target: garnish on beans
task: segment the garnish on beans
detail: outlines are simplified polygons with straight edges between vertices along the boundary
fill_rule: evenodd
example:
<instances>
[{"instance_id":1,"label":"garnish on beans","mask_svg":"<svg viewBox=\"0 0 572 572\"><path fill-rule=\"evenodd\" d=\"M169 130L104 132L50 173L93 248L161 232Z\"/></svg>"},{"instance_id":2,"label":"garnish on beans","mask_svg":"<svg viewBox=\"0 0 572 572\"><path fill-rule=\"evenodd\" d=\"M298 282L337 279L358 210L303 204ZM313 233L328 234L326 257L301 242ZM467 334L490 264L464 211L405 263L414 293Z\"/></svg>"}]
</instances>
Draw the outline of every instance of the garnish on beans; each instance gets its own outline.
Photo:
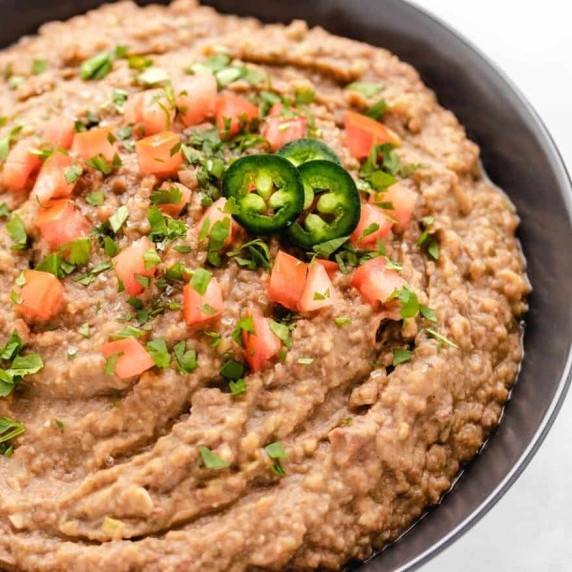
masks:
<instances>
[{"instance_id":1,"label":"garnish on beans","mask_svg":"<svg viewBox=\"0 0 572 572\"><path fill-rule=\"evenodd\" d=\"M246 156L238 159L229 167L224 176L222 187L223 195L233 202L233 216L240 225L252 233L267 235L287 229L301 213L304 205L304 192L299 172L288 160L278 156L266 154Z\"/></svg>"}]
</instances>

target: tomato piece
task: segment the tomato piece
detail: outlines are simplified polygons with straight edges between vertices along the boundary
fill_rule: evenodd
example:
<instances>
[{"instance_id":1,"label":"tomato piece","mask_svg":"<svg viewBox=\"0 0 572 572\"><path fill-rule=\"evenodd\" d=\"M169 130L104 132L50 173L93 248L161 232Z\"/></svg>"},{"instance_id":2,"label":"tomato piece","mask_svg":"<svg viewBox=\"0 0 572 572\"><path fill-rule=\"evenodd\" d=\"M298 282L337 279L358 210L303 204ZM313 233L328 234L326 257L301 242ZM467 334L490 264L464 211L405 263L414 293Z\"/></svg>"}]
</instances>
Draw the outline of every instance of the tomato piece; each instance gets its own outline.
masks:
<instances>
[{"instance_id":1,"label":"tomato piece","mask_svg":"<svg viewBox=\"0 0 572 572\"><path fill-rule=\"evenodd\" d=\"M52 116L43 128L41 137L42 142L51 144L54 148L58 148L67 150L71 147L74 137L74 132L75 122L70 118L59 115L57 116Z\"/></svg>"},{"instance_id":2,"label":"tomato piece","mask_svg":"<svg viewBox=\"0 0 572 572\"><path fill-rule=\"evenodd\" d=\"M272 300L293 311L296 311L300 300L304 291L308 269L308 265L293 256L282 251L279 251L276 256L270 278L268 289L268 295Z\"/></svg>"},{"instance_id":3,"label":"tomato piece","mask_svg":"<svg viewBox=\"0 0 572 572\"><path fill-rule=\"evenodd\" d=\"M114 355L120 354L115 364L114 374L121 379L126 379L140 375L154 366L155 364L151 356L140 342L134 338L125 338L106 343L101 348L103 355L107 359Z\"/></svg>"},{"instance_id":4,"label":"tomato piece","mask_svg":"<svg viewBox=\"0 0 572 572\"><path fill-rule=\"evenodd\" d=\"M395 290L399 290L408 283L394 270L388 270L386 267L386 261L382 256L368 261L357 269L353 275L351 283L360 293L366 302L375 307L379 306L380 302L386 302L389 297Z\"/></svg>"},{"instance_id":5,"label":"tomato piece","mask_svg":"<svg viewBox=\"0 0 572 572\"><path fill-rule=\"evenodd\" d=\"M251 121L259 117L259 108L245 99L232 93L227 93L222 95L216 100L215 107L215 113L217 126L221 135L228 134L230 136L236 135L239 131L242 124L247 124ZM225 119L230 121L230 126L227 132L225 128Z\"/></svg>"},{"instance_id":6,"label":"tomato piece","mask_svg":"<svg viewBox=\"0 0 572 572\"><path fill-rule=\"evenodd\" d=\"M217 85L216 78L211 74L199 74L191 77L177 86L176 93L176 103L181 119L186 126L198 125L214 114L215 102L217 94Z\"/></svg>"},{"instance_id":7,"label":"tomato piece","mask_svg":"<svg viewBox=\"0 0 572 572\"><path fill-rule=\"evenodd\" d=\"M190 326L203 323L214 319L221 315L223 310L223 305L222 291L219 283L213 276L208 284L205 294L201 295L191 284L186 284L183 289L183 314L186 324Z\"/></svg>"},{"instance_id":8,"label":"tomato piece","mask_svg":"<svg viewBox=\"0 0 572 572\"><path fill-rule=\"evenodd\" d=\"M112 259L114 269L118 277L122 282L127 293L131 296L137 296L145 290L144 286L137 281L137 276L150 277L155 274L156 268L154 267L147 269L145 267L144 255L151 250L156 253L155 245L146 237L142 237L124 249Z\"/></svg>"},{"instance_id":9,"label":"tomato piece","mask_svg":"<svg viewBox=\"0 0 572 572\"><path fill-rule=\"evenodd\" d=\"M294 140L306 137L307 133L307 118L302 116L287 118L278 114L273 115L272 110L280 104L275 104L270 111L270 116L266 118L261 128L261 136L265 138L270 144L272 151L275 151L287 143Z\"/></svg>"},{"instance_id":10,"label":"tomato piece","mask_svg":"<svg viewBox=\"0 0 572 572\"><path fill-rule=\"evenodd\" d=\"M418 199L418 194L414 191L410 189L402 183L398 182L390 186L385 192L372 195L369 202L387 202L392 203L394 209L386 210L388 216L392 218L395 222L394 226L399 232L403 232L409 224Z\"/></svg>"},{"instance_id":11,"label":"tomato piece","mask_svg":"<svg viewBox=\"0 0 572 572\"><path fill-rule=\"evenodd\" d=\"M76 133L73 140L72 148L72 152L85 161L101 155L111 164L114 156L117 152L118 146L114 132L115 127L110 125L103 127L95 128L88 131Z\"/></svg>"},{"instance_id":12,"label":"tomato piece","mask_svg":"<svg viewBox=\"0 0 572 572\"><path fill-rule=\"evenodd\" d=\"M47 202L39 208L34 223L39 230L43 237L53 250L76 239L87 235L90 229L90 223L80 212L75 209L71 200L67 199L56 199Z\"/></svg>"},{"instance_id":13,"label":"tomato piece","mask_svg":"<svg viewBox=\"0 0 572 572\"><path fill-rule=\"evenodd\" d=\"M335 292L332 283L324 266L320 264L312 264L309 269L304 290L298 304L298 309L302 312L309 312L332 306L335 301Z\"/></svg>"},{"instance_id":14,"label":"tomato piece","mask_svg":"<svg viewBox=\"0 0 572 572\"><path fill-rule=\"evenodd\" d=\"M314 262L323 266L325 269L329 277L332 278L335 274L335 273L339 271L339 266L337 262L329 260L315 258Z\"/></svg>"},{"instance_id":15,"label":"tomato piece","mask_svg":"<svg viewBox=\"0 0 572 572\"><path fill-rule=\"evenodd\" d=\"M381 123L365 115L348 110L345 115L346 144L352 156L358 159L363 159L369 156L373 144L392 143L398 145L400 144L400 138L394 132Z\"/></svg>"},{"instance_id":16,"label":"tomato piece","mask_svg":"<svg viewBox=\"0 0 572 572\"><path fill-rule=\"evenodd\" d=\"M252 332L242 331L244 346L245 344L245 357L252 371L257 372L261 370L267 363L271 359L278 354L281 347L281 343L278 337L274 335L270 327L268 319L264 317L258 309L249 309L246 313L246 317L251 316L253 325Z\"/></svg>"},{"instance_id":17,"label":"tomato piece","mask_svg":"<svg viewBox=\"0 0 572 572\"><path fill-rule=\"evenodd\" d=\"M2 174L2 185L12 191L20 191L25 189L32 176L41 167L41 159L36 155L29 151L37 147L31 139L25 139L16 143L10 151L4 163Z\"/></svg>"},{"instance_id":18,"label":"tomato piece","mask_svg":"<svg viewBox=\"0 0 572 572\"><path fill-rule=\"evenodd\" d=\"M72 193L77 181L69 182L66 178L66 173L68 169L74 165L74 159L65 152L56 151L46 159L39 173L34 186L33 192L40 204L44 204L52 198L62 198L69 197Z\"/></svg>"},{"instance_id":19,"label":"tomato piece","mask_svg":"<svg viewBox=\"0 0 572 572\"><path fill-rule=\"evenodd\" d=\"M148 136L156 134L162 131L170 129L175 116L176 110L170 101L163 89L154 89L133 94L129 96L125 105L124 112L124 118L127 123L134 124L133 133L137 136Z\"/></svg>"},{"instance_id":20,"label":"tomato piece","mask_svg":"<svg viewBox=\"0 0 572 572\"><path fill-rule=\"evenodd\" d=\"M155 135L142 139L136 143L136 150L138 163L140 171L146 175L155 175L159 177L167 177L175 175L183 163L183 156L180 150L180 141L179 137L176 133L169 131L164 131Z\"/></svg>"},{"instance_id":21,"label":"tomato piece","mask_svg":"<svg viewBox=\"0 0 572 572\"><path fill-rule=\"evenodd\" d=\"M205 235L205 241L210 235L213 227L217 222L227 220L229 221L228 225L228 236L224 244L225 247L229 246L233 238L233 232L234 222L230 213L225 213L224 210L227 198L221 197L210 206L205 212L199 221L198 228L199 235Z\"/></svg>"},{"instance_id":22,"label":"tomato piece","mask_svg":"<svg viewBox=\"0 0 572 572\"><path fill-rule=\"evenodd\" d=\"M176 218L183 210L190 200L191 194L191 190L187 187L179 183L164 182L161 186L160 189L169 191L174 188L178 189L180 191L181 197L177 203L167 203L157 204L157 208L163 213L174 218Z\"/></svg>"},{"instance_id":23,"label":"tomato piece","mask_svg":"<svg viewBox=\"0 0 572 572\"><path fill-rule=\"evenodd\" d=\"M361 211L360 220L351 237L351 242L356 246L361 248L376 244L377 240L384 238L392 227L392 220L385 214L383 210L376 206L371 204L361 204ZM365 237L363 233L367 233Z\"/></svg>"},{"instance_id":24,"label":"tomato piece","mask_svg":"<svg viewBox=\"0 0 572 572\"><path fill-rule=\"evenodd\" d=\"M25 282L21 288L19 295L21 301L15 305L15 311L25 316L42 320L47 320L55 316L60 310L63 300L63 284L52 274L47 272L32 270L23 271Z\"/></svg>"}]
</instances>

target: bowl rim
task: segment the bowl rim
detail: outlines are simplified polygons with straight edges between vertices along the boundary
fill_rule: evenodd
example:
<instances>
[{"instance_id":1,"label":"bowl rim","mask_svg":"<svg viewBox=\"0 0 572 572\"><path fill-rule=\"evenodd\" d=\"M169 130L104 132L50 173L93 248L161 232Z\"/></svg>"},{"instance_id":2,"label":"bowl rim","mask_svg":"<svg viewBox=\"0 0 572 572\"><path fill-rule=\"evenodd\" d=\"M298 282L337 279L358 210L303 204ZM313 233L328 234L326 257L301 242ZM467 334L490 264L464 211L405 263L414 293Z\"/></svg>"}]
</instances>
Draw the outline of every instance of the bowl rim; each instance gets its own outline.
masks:
<instances>
[{"instance_id":1,"label":"bowl rim","mask_svg":"<svg viewBox=\"0 0 572 572\"><path fill-rule=\"evenodd\" d=\"M565 365L553 398L543 419L524 451L504 478L468 516L438 541L397 569L396 572L416 570L450 546L475 525L493 508L520 476L543 443L561 408L572 381L572 342L568 351ZM484 65L514 96L516 101L515 105L521 109L536 128L536 138L546 151L548 160L563 192L562 197L565 204L569 222L572 227L572 181L563 158L552 136L538 113L519 88L500 67L489 58L480 48L437 15L410 0L401 0L406 7L432 22L454 37L457 41L466 45L481 61ZM454 486L447 494L454 493Z\"/></svg>"}]
</instances>

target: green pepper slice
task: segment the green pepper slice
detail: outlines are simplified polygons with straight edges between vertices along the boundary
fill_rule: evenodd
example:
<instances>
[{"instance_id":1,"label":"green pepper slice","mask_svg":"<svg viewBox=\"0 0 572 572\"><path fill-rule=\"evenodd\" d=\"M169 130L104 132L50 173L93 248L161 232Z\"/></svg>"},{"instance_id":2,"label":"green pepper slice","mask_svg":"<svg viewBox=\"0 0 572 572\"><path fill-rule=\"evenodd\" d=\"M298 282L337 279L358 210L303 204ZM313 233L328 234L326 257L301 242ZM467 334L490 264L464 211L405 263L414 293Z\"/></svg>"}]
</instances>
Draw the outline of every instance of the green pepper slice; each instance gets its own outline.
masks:
<instances>
[{"instance_id":1,"label":"green pepper slice","mask_svg":"<svg viewBox=\"0 0 572 572\"><path fill-rule=\"evenodd\" d=\"M259 154L241 157L231 164L224 174L222 185L222 192L225 197L233 202L233 217L242 227L253 233L267 235L286 229L296 220L303 210L304 198L304 190L299 172L286 158L269 154Z\"/></svg>"},{"instance_id":2,"label":"green pepper slice","mask_svg":"<svg viewBox=\"0 0 572 572\"><path fill-rule=\"evenodd\" d=\"M327 160L337 164L341 164L339 157L325 144L319 140L308 138L300 138L292 141L284 145L277 151L277 155L285 157L297 167L307 162L315 160Z\"/></svg>"},{"instance_id":3,"label":"green pepper slice","mask_svg":"<svg viewBox=\"0 0 572 572\"><path fill-rule=\"evenodd\" d=\"M300 165L299 170L304 187L305 193L311 197L310 205L304 211L299 219L288 229L288 236L292 242L301 247L310 249L317 244L350 235L357 227L360 217L360 198L355 182L349 173L341 166L326 160L315 160Z\"/></svg>"}]
</instances>

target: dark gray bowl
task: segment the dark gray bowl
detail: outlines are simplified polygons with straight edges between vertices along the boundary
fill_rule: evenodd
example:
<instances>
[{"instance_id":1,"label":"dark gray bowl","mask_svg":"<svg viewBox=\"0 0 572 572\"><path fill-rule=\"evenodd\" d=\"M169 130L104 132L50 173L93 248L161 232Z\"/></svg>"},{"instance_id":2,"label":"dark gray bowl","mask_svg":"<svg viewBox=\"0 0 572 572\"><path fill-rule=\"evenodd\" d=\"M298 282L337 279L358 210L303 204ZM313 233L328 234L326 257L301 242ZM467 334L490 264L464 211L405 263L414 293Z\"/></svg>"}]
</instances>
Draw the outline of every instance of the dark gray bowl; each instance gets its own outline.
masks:
<instances>
[{"instance_id":1,"label":"dark gray bowl","mask_svg":"<svg viewBox=\"0 0 572 572\"><path fill-rule=\"evenodd\" d=\"M500 425L479 456L470 464L437 509L432 510L398 542L357 569L370 571L413 569L444 548L471 526L494 505L521 473L542 442L563 402L570 380L571 362L572 316L569 299L569 285L572 278L572 189L562 160L543 124L519 91L477 50L444 24L418 9L398 0L224 0L209 0L218 10L259 17L265 21L288 21L299 17L334 32L387 48L415 66L429 86L435 90L442 104L456 113L471 138L481 146L483 163L493 181L503 188L515 203L522 219L520 234L534 291L531 297L525 339L526 354L519 379ZM0 44L5 45L32 31L42 22L71 16L102 3L96 0L25 0L0 0L0 7L5 24L0 31Z\"/></svg>"}]
</instances>

